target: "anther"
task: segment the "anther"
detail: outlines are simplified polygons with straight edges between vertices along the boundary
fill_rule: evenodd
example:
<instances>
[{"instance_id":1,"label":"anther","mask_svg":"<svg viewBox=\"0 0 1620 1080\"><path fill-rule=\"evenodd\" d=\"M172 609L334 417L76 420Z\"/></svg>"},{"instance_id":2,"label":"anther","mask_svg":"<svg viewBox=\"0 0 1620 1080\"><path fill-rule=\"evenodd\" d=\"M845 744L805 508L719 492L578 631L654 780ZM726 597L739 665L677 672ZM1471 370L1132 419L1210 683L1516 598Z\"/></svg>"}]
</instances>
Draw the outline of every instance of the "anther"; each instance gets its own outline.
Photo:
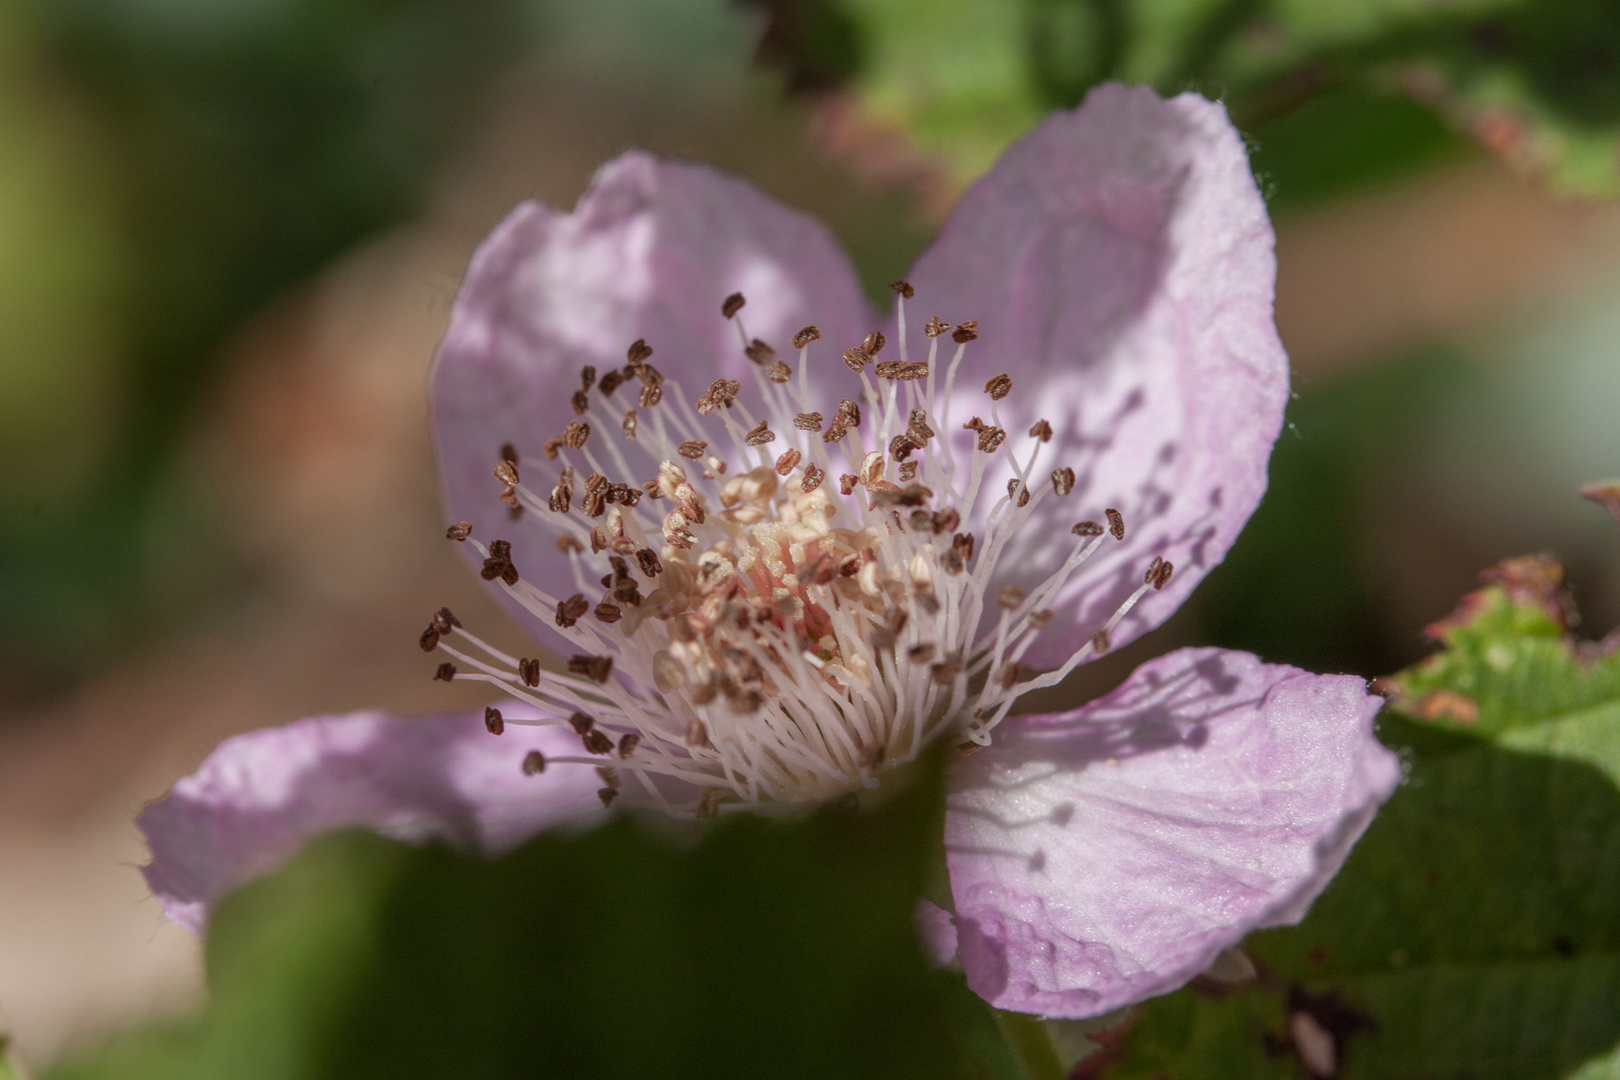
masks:
<instances>
[{"instance_id":1,"label":"anther","mask_svg":"<svg viewBox=\"0 0 1620 1080\"><path fill-rule=\"evenodd\" d=\"M643 386L638 395L637 408L644 409L653 407L661 403L663 395L662 385L648 384Z\"/></svg>"},{"instance_id":2,"label":"anther","mask_svg":"<svg viewBox=\"0 0 1620 1080\"><path fill-rule=\"evenodd\" d=\"M522 771L525 776L532 776L544 773L546 766L546 760L543 753L537 750L531 750L525 756L522 763Z\"/></svg>"},{"instance_id":3,"label":"anther","mask_svg":"<svg viewBox=\"0 0 1620 1080\"><path fill-rule=\"evenodd\" d=\"M564 445L572 449L579 449L585 446L589 438L591 430L589 424L583 421L574 421L569 424L563 434Z\"/></svg>"},{"instance_id":4,"label":"anther","mask_svg":"<svg viewBox=\"0 0 1620 1080\"><path fill-rule=\"evenodd\" d=\"M1095 652L1100 655L1108 650L1110 645L1110 637L1108 632L1105 628L1097 630L1091 637L1091 643Z\"/></svg>"},{"instance_id":5,"label":"anther","mask_svg":"<svg viewBox=\"0 0 1620 1080\"><path fill-rule=\"evenodd\" d=\"M610 625L619 621L622 617L622 610L616 605L605 601L595 606L594 615L599 621Z\"/></svg>"},{"instance_id":6,"label":"anther","mask_svg":"<svg viewBox=\"0 0 1620 1080\"><path fill-rule=\"evenodd\" d=\"M785 384L791 381L792 372L787 364L779 360L773 360L766 365L766 373L769 380L774 383Z\"/></svg>"},{"instance_id":7,"label":"anther","mask_svg":"<svg viewBox=\"0 0 1620 1080\"><path fill-rule=\"evenodd\" d=\"M504 720L500 711L494 707L486 706L484 714L484 721L487 729L490 734L498 736L504 733Z\"/></svg>"},{"instance_id":8,"label":"anther","mask_svg":"<svg viewBox=\"0 0 1620 1080\"><path fill-rule=\"evenodd\" d=\"M566 555L583 552L583 545L571 534L564 533L558 535L555 542L556 547L559 553Z\"/></svg>"},{"instance_id":9,"label":"anther","mask_svg":"<svg viewBox=\"0 0 1620 1080\"><path fill-rule=\"evenodd\" d=\"M986 426L979 431L976 445L978 450L987 454L992 454L1004 441L1006 434L1002 428L994 426Z\"/></svg>"},{"instance_id":10,"label":"anther","mask_svg":"<svg viewBox=\"0 0 1620 1080\"><path fill-rule=\"evenodd\" d=\"M502 444L499 452L501 460L509 462L516 466L519 461L519 457L513 443L507 442Z\"/></svg>"},{"instance_id":11,"label":"anther","mask_svg":"<svg viewBox=\"0 0 1620 1080\"><path fill-rule=\"evenodd\" d=\"M576 416L584 416L589 410L590 404L588 395L585 390L578 390L573 393L571 399L571 407Z\"/></svg>"},{"instance_id":12,"label":"anther","mask_svg":"<svg viewBox=\"0 0 1620 1080\"><path fill-rule=\"evenodd\" d=\"M762 420L745 435L745 444L751 447L756 447L767 444L775 440L775 434L768 429L767 422Z\"/></svg>"},{"instance_id":13,"label":"anther","mask_svg":"<svg viewBox=\"0 0 1620 1080\"><path fill-rule=\"evenodd\" d=\"M432 652L438 646L440 635L435 626L429 625L422 633L419 638L419 645L423 652Z\"/></svg>"},{"instance_id":14,"label":"anther","mask_svg":"<svg viewBox=\"0 0 1620 1080\"><path fill-rule=\"evenodd\" d=\"M445 662L438 667L433 678L437 681L442 681L449 682L453 680L457 670L456 666L453 663Z\"/></svg>"},{"instance_id":15,"label":"anther","mask_svg":"<svg viewBox=\"0 0 1620 1080\"><path fill-rule=\"evenodd\" d=\"M695 461L700 460L708 444L704 441L696 440L688 440L682 442L677 448L677 453L684 458Z\"/></svg>"},{"instance_id":16,"label":"anther","mask_svg":"<svg viewBox=\"0 0 1620 1080\"><path fill-rule=\"evenodd\" d=\"M1018 479L1014 478L1009 480L1007 486L1009 498L1014 500L1017 507L1021 508L1027 505L1030 500L1030 493L1027 486Z\"/></svg>"},{"instance_id":17,"label":"anther","mask_svg":"<svg viewBox=\"0 0 1620 1080\"><path fill-rule=\"evenodd\" d=\"M929 370L928 365L923 362L910 362L902 365L895 377L901 381L915 381L927 377Z\"/></svg>"},{"instance_id":18,"label":"anther","mask_svg":"<svg viewBox=\"0 0 1620 1080\"><path fill-rule=\"evenodd\" d=\"M979 336L976 329L978 320L969 320L957 325L952 334L952 340L958 344L965 344L974 340Z\"/></svg>"},{"instance_id":19,"label":"anther","mask_svg":"<svg viewBox=\"0 0 1620 1080\"><path fill-rule=\"evenodd\" d=\"M594 728L582 735L582 743L586 751L592 754L603 755L612 753L614 746L613 740L606 733Z\"/></svg>"},{"instance_id":20,"label":"anther","mask_svg":"<svg viewBox=\"0 0 1620 1080\"><path fill-rule=\"evenodd\" d=\"M913 663L926 663L932 660L937 650L936 646L931 643L922 643L910 647L907 651L907 659Z\"/></svg>"},{"instance_id":21,"label":"anther","mask_svg":"<svg viewBox=\"0 0 1620 1080\"><path fill-rule=\"evenodd\" d=\"M740 292L735 292L727 297L723 302L720 313L727 319L732 319L745 305L746 301L744 295Z\"/></svg>"},{"instance_id":22,"label":"anther","mask_svg":"<svg viewBox=\"0 0 1620 1080\"><path fill-rule=\"evenodd\" d=\"M912 285L903 280L898 280L893 282L889 283L888 287L904 299L912 299L915 295L915 291Z\"/></svg>"},{"instance_id":23,"label":"anther","mask_svg":"<svg viewBox=\"0 0 1620 1080\"><path fill-rule=\"evenodd\" d=\"M1070 531L1075 535L1086 537L1102 536L1104 530L1103 526L1093 521L1087 520L1075 524Z\"/></svg>"},{"instance_id":24,"label":"anther","mask_svg":"<svg viewBox=\"0 0 1620 1080\"><path fill-rule=\"evenodd\" d=\"M465 541L471 535L472 527L469 522L462 521L448 526L445 538L456 541Z\"/></svg>"},{"instance_id":25,"label":"anther","mask_svg":"<svg viewBox=\"0 0 1620 1080\"><path fill-rule=\"evenodd\" d=\"M861 348L869 357L875 358L883 349L886 345L886 337L879 331L871 331L863 340Z\"/></svg>"},{"instance_id":26,"label":"anther","mask_svg":"<svg viewBox=\"0 0 1620 1080\"><path fill-rule=\"evenodd\" d=\"M793 422L795 428L809 432L821 433L823 426L823 415L819 412L810 412L796 414Z\"/></svg>"},{"instance_id":27,"label":"anther","mask_svg":"<svg viewBox=\"0 0 1620 1080\"><path fill-rule=\"evenodd\" d=\"M458 618L446 607L441 607L435 614L433 618L434 628L442 635L449 635L453 628L457 628L462 625Z\"/></svg>"},{"instance_id":28,"label":"anther","mask_svg":"<svg viewBox=\"0 0 1620 1080\"><path fill-rule=\"evenodd\" d=\"M1014 610L1024 601L1026 594L1023 589L1013 586L1006 586L997 592L996 601L999 606L1007 610Z\"/></svg>"},{"instance_id":29,"label":"anther","mask_svg":"<svg viewBox=\"0 0 1620 1080\"><path fill-rule=\"evenodd\" d=\"M710 739L706 725L699 719L694 718L689 722L685 735L685 744L691 747L713 749L713 745Z\"/></svg>"},{"instance_id":30,"label":"anther","mask_svg":"<svg viewBox=\"0 0 1620 1080\"><path fill-rule=\"evenodd\" d=\"M939 662L932 665L930 669L931 677L935 683L942 685L949 685L960 675L964 667L964 662L960 654L954 653L945 657Z\"/></svg>"},{"instance_id":31,"label":"anther","mask_svg":"<svg viewBox=\"0 0 1620 1080\"><path fill-rule=\"evenodd\" d=\"M891 361L881 361L876 364L874 371L877 377L883 379L897 379L905 365L895 359Z\"/></svg>"},{"instance_id":32,"label":"anther","mask_svg":"<svg viewBox=\"0 0 1620 1080\"><path fill-rule=\"evenodd\" d=\"M948 532L954 532L960 523L959 511L952 507L934 513L931 525L932 530L936 535Z\"/></svg>"},{"instance_id":33,"label":"anther","mask_svg":"<svg viewBox=\"0 0 1620 1080\"><path fill-rule=\"evenodd\" d=\"M792 345L797 350L801 350L810 343L820 339L822 335L817 327L811 325L803 328L792 337Z\"/></svg>"},{"instance_id":34,"label":"anther","mask_svg":"<svg viewBox=\"0 0 1620 1080\"><path fill-rule=\"evenodd\" d=\"M628 759L634 752L641 740L641 735L634 733L626 733L618 742L618 756L622 759Z\"/></svg>"},{"instance_id":35,"label":"anther","mask_svg":"<svg viewBox=\"0 0 1620 1080\"><path fill-rule=\"evenodd\" d=\"M862 416L859 404L846 397L840 401L836 422L847 428L860 428Z\"/></svg>"},{"instance_id":36,"label":"anther","mask_svg":"<svg viewBox=\"0 0 1620 1080\"><path fill-rule=\"evenodd\" d=\"M627 360L630 365L639 367L649 358L653 355L653 349L647 345L645 339L639 338L627 348Z\"/></svg>"},{"instance_id":37,"label":"anther","mask_svg":"<svg viewBox=\"0 0 1620 1080\"><path fill-rule=\"evenodd\" d=\"M1020 666L1016 661L1007 665L1000 674L999 683L1002 690L1009 691L1018 683L1021 672Z\"/></svg>"},{"instance_id":38,"label":"anther","mask_svg":"<svg viewBox=\"0 0 1620 1080\"><path fill-rule=\"evenodd\" d=\"M926 446L928 441L934 437L935 433L928 424L925 410L918 408L912 408L909 413L907 432L920 446Z\"/></svg>"},{"instance_id":39,"label":"anther","mask_svg":"<svg viewBox=\"0 0 1620 1080\"><path fill-rule=\"evenodd\" d=\"M1168 561L1164 561L1159 567L1157 572L1151 582L1155 590L1160 590L1168 583L1172 575L1174 567L1172 563Z\"/></svg>"},{"instance_id":40,"label":"anther","mask_svg":"<svg viewBox=\"0 0 1620 1080\"><path fill-rule=\"evenodd\" d=\"M567 599L558 601L555 620L558 627L567 629L574 626L577 620L585 615L589 609L589 604L582 594L577 593Z\"/></svg>"},{"instance_id":41,"label":"anther","mask_svg":"<svg viewBox=\"0 0 1620 1080\"><path fill-rule=\"evenodd\" d=\"M902 433L891 439L888 449L890 455L897 461L904 461L914 449L921 449L920 445L913 440L908 433Z\"/></svg>"},{"instance_id":42,"label":"anther","mask_svg":"<svg viewBox=\"0 0 1620 1080\"><path fill-rule=\"evenodd\" d=\"M924 327L924 332L927 337L931 338L935 338L952 329L952 325L941 321L937 316L933 316Z\"/></svg>"},{"instance_id":43,"label":"anther","mask_svg":"<svg viewBox=\"0 0 1620 1080\"><path fill-rule=\"evenodd\" d=\"M779 456L775 464L775 471L782 476L788 476L800 462L802 455L799 450L791 448Z\"/></svg>"},{"instance_id":44,"label":"anther","mask_svg":"<svg viewBox=\"0 0 1620 1080\"><path fill-rule=\"evenodd\" d=\"M1052 472L1051 477L1055 494L1059 496L1067 496L1072 491L1075 481L1075 475L1073 469L1069 467L1060 467Z\"/></svg>"},{"instance_id":45,"label":"anther","mask_svg":"<svg viewBox=\"0 0 1620 1080\"><path fill-rule=\"evenodd\" d=\"M1012 388L1012 381L1009 375L1003 373L994 376L985 383L985 392L994 400L998 401L1007 397Z\"/></svg>"},{"instance_id":46,"label":"anther","mask_svg":"<svg viewBox=\"0 0 1620 1080\"><path fill-rule=\"evenodd\" d=\"M529 687L536 687L540 684L541 668L539 659L521 658L519 662L519 673L521 681Z\"/></svg>"},{"instance_id":47,"label":"anther","mask_svg":"<svg viewBox=\"0 0 1620 1080\"><path fill-rule=\"evenodd\" d=\"M621 430L627 440L636 441L638 426L637 412L634 408L625 413L621 422Z\"/></svg>"},{"instance_id":48,"label":"anther","mask_svg":"<svg viewBox=\"0 0 1620 1080\"><path fill-rule=\"evenodd\" d=\"M863 371L866 365L871 362L872 357L860 348L852 348L845 351L842 355L843 361L852 372L859 374Z\"/></svg>"},{"instance_id":49,"label":"anther","mask_svg":"<svg viewBox=\"0 0 1620 1080\"><path fill-rule=\"evenodd\" d=\"M596 792L604 807L609 807L614 800L619 794L617 790L609 787L603 787Z\"/></svg>"},{"instance_id":50,"label":"anther","mask_svg":"<svg viewBox=\"0 0 1620 1080\"><path fill-rule=\"evenodd\" d=\"M1037 439L1043 443L1049 442L1053 436L1053 429L1048 421L1043 418L1039 420L1029 429L1029 436Z\"/></svg>"},{"instance_id":51,"label":"anther","mask_svg":"<svg viewBox=\"0 0 1620 1080\"><path fill-rule=\"evenodd\" d=\"M586 391L590 390L595 383L597 373L595 367L591 365L584 365L581 370L581 375L582 389Z\"/></svg>"},{"instance_id":52,"label":"anther","mask_svg":"<svg viewBox=\"0 0 1620 1080\"><path fill-rule=\"evenodd\" d=\"M620 370L615 369L607 372L600 378L599 391L604 397L609 397L622 385L628 381Z\"/></svg>"},{"instance_id":53,"label":"anther","mask_svg":"<svg viewBox=\"0 0 1620 1080\"><path fill-rule=\"evenodd\" d=\"M744 351L745 355L754 363L758 365L765 365L771 362L776 356L775 350L762 340L754 338Z\"/></svg>"},{"instance_id":54,"label":"anther","mask_svg":"<svg viewBox=\"0 0 1620 1080\"><path fill-rule=\"evenodd\" d=\"M569 659L567 667L570 673L584 676L600 684L605 684L610 677L613 665L613 657L576 654Z\"/></svg>"},{"instance_id":55,"label":"anther","mask_svg":"<svg viewBox=\"0 0 1620 1080\"><path fill-rule=\"evenodd\" d=\"M1109 523L1109 530L1116 540L1123 540L1125 536L1125 523L1122 515L1117 509L1109 508L1104 511Z\"/></svg>"},{"instance_id":56,"label":"anther","mask_svg":"<svg viewBox=\"0 0 1620 1080\"><path fill-rule=\"evenodd\" d=\"M571 713L568 722L577 735L582 737L594 728L595 722L594 717L579 711Z\"/></svg>"},{"instance_id":57,"label":"anther","mask_svg":"<svg viewBox=\"0 0 1620 1080\"><path fill-rule=\"evenodd\" d=\"M698 801L695 814L696 818L701 821L713 820L718 817L721 794L721 790L716 787L704 787L701 792Z\"/></svg>"},{"instance_id":58,"label":"anther","mask_svg":"<svg viewBox=\"0 0 1620 1080\"><path fill-rule=\"evenodd\" d=\"M903 483L914 481L918 472L918 463L915 461L906 461L899 466L899 480Z\"/></svg>"},{"instance_id":59,"label":"anther","mask_svg":"<svg viewBox=\"0 0 1620 1080\"><path fill-rule=\"evenodd\" d=\"M824 480L826 475L825 471L813 463L807 465L801 479L801 490L804 494L808 494L818 489Z\"/></svg>"},{"instance_id":60,"label":"anther","mask_svg":"<svg viewBox=\"0 0 1620 1080\"><path fill-rule=\"evenodd\" d=\"M641 570L644 576L652 578L663 572L663 568L657 553L650 548L642 548L635 553Z\"/></svg>"},{"instance_id":61,"label":"anther","mask_svg":"<svg viewBox=\"0 0 1620 1080\"><path fill-rule=\"evenodd\" d=\"M858 476L851 474L841 474L840 479L840 490L841 494L847 496L852 494L856 485L859 480Z\"/></svg>"}]
</instances>

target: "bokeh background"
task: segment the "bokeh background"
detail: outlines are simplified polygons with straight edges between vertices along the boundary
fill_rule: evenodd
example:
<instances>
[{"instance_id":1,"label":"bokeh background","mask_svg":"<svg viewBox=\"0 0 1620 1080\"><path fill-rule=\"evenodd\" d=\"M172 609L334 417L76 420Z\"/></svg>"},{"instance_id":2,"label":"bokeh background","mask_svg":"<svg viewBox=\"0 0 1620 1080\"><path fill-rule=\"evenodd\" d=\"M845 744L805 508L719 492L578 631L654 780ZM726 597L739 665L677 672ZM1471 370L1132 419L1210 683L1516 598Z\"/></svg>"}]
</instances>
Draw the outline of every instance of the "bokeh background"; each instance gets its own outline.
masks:
<instances>
[{"instance_id":1,"label":"bokeh background","mask_svg":"<svg viewBox=\"0 0 1620 1080\"><path fill-rule=\"evenodd\" d=\"M1607 202L1620 188L1620 10L1608 2L1184 0L0 0L0 1024L40 1064L134 1019L183 1011L202 993L198 943L163 921L140 881L135 813L230 732L369 705L419 712L480 700L474 689L438 685L413 643L425 614L444 604L513 643L517 635L445 545L425 421L425 376L465 260L477 240L522 197L570 207L598 165L631 145L714 163L823 218L848 247L874 296L923 248L957 193L1047 109L1074 104L1095 82L1112 77L1224 98L1247 136L1279 230L1278 319L1294 365L1296 397L1273 461L1271 494L1225 565L1171 625L1061 690L1074 698L1104 687L1145 655L1185 642L1224 644L1318 670L1386 674L1425 654L1423 631L1495 560L1550 549L1567 562L1588 632L1620 623L1620 538L1604 512L1575 498L1579 483L1620 473L1620 210Z\"/></svg>"}]
</instances>

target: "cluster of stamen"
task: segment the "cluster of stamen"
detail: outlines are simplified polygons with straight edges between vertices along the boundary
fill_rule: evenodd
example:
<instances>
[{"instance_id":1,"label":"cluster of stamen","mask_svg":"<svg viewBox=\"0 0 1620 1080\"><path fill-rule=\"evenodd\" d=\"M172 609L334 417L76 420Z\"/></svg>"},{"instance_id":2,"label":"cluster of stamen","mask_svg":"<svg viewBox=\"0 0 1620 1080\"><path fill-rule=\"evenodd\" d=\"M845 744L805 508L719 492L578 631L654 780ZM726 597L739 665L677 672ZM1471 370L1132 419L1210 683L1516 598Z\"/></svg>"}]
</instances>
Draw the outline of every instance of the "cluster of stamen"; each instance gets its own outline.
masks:
<instances>
[{"instance_id":1,"label":"cluster of stamen","mask_svg":"<svg viewBox=\"0 0 1620 1080\"><path fill-rule=\"evenodd\" d=\"M1061 465L1037 483L1034 466L1053 429L1040 419L1004 495L984 489L986 467L1008 438L996 408L1014 389L1006 373L986 382L990 421L975 416L957 426L977 434L970 461L961 463L938 432L951 430L950 403L959 365L978 334L976 321L925 324L926 360L907 354L905 303L915 290L898 281L898 359L879 359L889 342L876 330L841 355L861 387L829 419L812 408L810 351L822 332L809 325L793 336L797 372L742 326L743 295L726 297L720 314L734 323L766 412L752 415L737 380L717 379L695 400L653 366L647 341L630 344L625 367L602 374L587 366L571 402L576 419L542 444L542 456L522 461L512 444L502 446L493 473L511 516L534 515L556 534L556 557L569 561L576 591L556 596L520 574L509 541L475 539L467 522L450 526L448 538L472 544L484 559L482 575L577 645L561 672L529 657L512 657L471 634L444 608L420 638L422 650L448 653L435 678L490 681L550 719L517 719L488 708L485 725L496 736L513 723L569 725L580 740L581 753L550 758L531 750L521 764L529 776L557 763L597 767L604 803L616 798L626 775L654 802L673 814L706 818L736 807L803 803L874 785L881 770L912 760L940 737L984 746L1022 693L1059 683L1077 664L1108 649L1111 631L1145 592L1168 582L1172 565L1155 558L1139 587L1060 669L1036 675L1020 661L1052 616L1048 605L1108 535L1123 540L1126 522L1116 508L1074 525L1075 546L1061 566L1032 591L993 584L998 556L1045 499L1067 497L1076 485L1073 469ZM636 476L627 444L657 463L654 476ZM983 541L959 529L987 501ZM941 340L956 346L941 373Z\"/></svg>"}]
</instances>

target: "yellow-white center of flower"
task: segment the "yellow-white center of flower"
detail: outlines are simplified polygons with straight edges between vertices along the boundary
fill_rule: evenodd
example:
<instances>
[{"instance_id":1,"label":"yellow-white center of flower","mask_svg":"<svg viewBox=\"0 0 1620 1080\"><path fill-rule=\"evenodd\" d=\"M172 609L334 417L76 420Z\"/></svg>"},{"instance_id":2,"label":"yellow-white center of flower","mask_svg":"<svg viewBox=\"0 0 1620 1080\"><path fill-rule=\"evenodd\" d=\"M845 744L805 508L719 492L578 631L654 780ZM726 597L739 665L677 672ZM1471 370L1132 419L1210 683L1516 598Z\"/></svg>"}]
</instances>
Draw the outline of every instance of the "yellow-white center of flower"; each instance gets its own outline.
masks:
<instances>
[{"instance_id":1,"label":"yellow-white center of flower","mask_svg":"<svg viewBox=\"0 0 1620 1080\"><path fill-rule=\"evenodd\" d=\"M1013 388L1005 374L986 382L985 417L951 417L952 389L977 325L928 322L926 360L909 356L904 303L913 290L900 282L897 359L884 359L880 332L823 363L821 375L850 379L851 393L830 417L812 409L811 374L821 334L810 326L794 336L798 372L743 329L740 294L727 299L721 313L734 322L757 379L756 415L735 381L720 379L695 401L649 362L653 350L640 340L630 347L627 366L600 378L587 367L573 404L578 419L521 462L509 446L493 473L513 517L534 515L556 533L556 551L522 551L504 541L471 539L464 524L449 531L485 556L484 576L578 644L564 674L490 647L442 610L422 637L423 649L450 653L437 677L489 681L554 718L518 721L489 708L485 720L497 735L506 723L568 723L581 738L579 755L526 758L525 771L584 763L599 768L608 802L628 779L646 799L675 814L705 818L733 808L800 804L874 785L881 770L910 761L940 737L985 744L1021 693L1058 683L1074 666L1108 647L1108 634L1143 593L1168 581L1171 565L1154 559L1140 587L1061 669L1036 676L1018 663L1051 616L1047 606L1109 534L1123 539L1124 519L1113 509L1074 526L1074 549L1059 569L1029 592L996 583L997 558L1045 500L1070 494L1073 471L1038 463L1053 430L1043 419L1030 428L1023 453L1008 445L1014 477L1004 490L987 490L984 473L1007 439L996 406ZM543 558L569 559L578 592L552 596L517 569ZM962 428L975 433L970 460L959 461L944 434ZM631 459L656 461L656 476L638 476ZM963 530L963 522L983 519L982 537ZM950 356L940 373L942 337Z\"/></svg>"}]
</instances>

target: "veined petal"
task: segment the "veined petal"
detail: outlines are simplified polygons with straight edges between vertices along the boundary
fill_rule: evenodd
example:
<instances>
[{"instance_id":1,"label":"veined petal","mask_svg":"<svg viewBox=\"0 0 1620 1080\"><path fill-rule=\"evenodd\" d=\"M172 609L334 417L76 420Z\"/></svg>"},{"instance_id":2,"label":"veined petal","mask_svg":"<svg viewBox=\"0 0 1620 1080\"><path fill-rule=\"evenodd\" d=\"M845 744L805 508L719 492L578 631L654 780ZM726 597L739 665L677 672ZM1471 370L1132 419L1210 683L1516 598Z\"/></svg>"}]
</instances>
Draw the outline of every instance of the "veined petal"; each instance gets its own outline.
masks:
<instances>
[{"instance_id":1,"label":"veined petal","mask_svg":"<svg viewBox=\"0 0 1620 1080\"><path fill-rule=\"evenodd\" d=\"M1115 648L1160 624L1224 555L1265 491L1267 463L1288 394L1287 360L1274 326L1274 237L1242 143L1222 106L1190 93L1165 101L1149 89L1106 85L1093 90L1077 110L1054 114L1016 145L961 199L940 237L920 259L909 278L917 291L911 318L979 319L979 339L967 348L974 379L958 380L952 428L990 406L979 384L993 372L1010 374L1014 391L997 406L1009 437L986 483L998 492L1034 444L1023 435L1039 418L1050 422L1055 436L1035 461L1035 482L1064 466L1076 472L1073 494L1046 498L1002 557L1012 584L1027 585L1045 578L1070 551L1069 525L1115 507L1125 515L1126 539L1106 545L1060 596L1055 618L1027 657L1035 666L1058 667L1138 586L1153 555L1173 561L1175 576L1162 590L1148 593L1111 635ZM964 448L972 436L951 432Z\"/></svg>"},{"instance_id":2,"label":"veined petal","mask_svg":"<svg viewBox=\"0 0 1620 1080\"><path fill-rule=\"evenodd\" d=\"M819 222L772 200L747 182L699 165L671 162L637 150L604 165L571 215L531 202L517 208L476 251L454 306L432 377L432 422L449 513L472 524L474 537L510 539L517 551L554 552L552 535L532 520L511 521L498 499L503 485L491 475L503 444L511 443L524 462L542 462L544 442L581 418L595 429L588 446L611 481L638 485L657 476L657 461L621 435L622 414L637 405L637 379L605 400L599 384L588 392L594 415L578 417L569 403L587 364L601 377L624 368L629 344L643 338L653 351L650 363L672 381L663 390L695 401L715 378L734 378L752 389L758 369L744 354L736 323L720 316L721 303L735 291L745 294L742 325L785 359L797 361L790 340L801 327L816 324L831 341L855 340L876 324L846 257ZM566 558L531 559L516 569L543 588L567 597L576 587ZM657 423L660 405L641 410L641 424ZM529 623L552 627L512 604ZM836 353L824 347L822 361L837 365Z\"/></svg>"},{"instance_id":3,"label":"veined petal","mask_svg":"<svg viewBox=\"0 0 1620 1080\"><path fill-rule=\"evenodd\" d=\"M1399 762L1371 733L1380 702L1358 677L1315 675L1220 649L1186 649L1144 664L1115 692L1071 713L1017 717L998 727L994 744L968 757L952 773L946 824L946 841L961 959L970 986L997 1007L1069 1018L1093 1016L1179 987L1254 928L1299 920L1399 780Z\"/></svg>"},{"instance_id":4,"label":"veined petal","mask_svg":"<svg viewBox=\"0 0 1620 1080\"><path fill-rule=\"evenodd\" d=\"M465 714L403 719L375 711L300 720L284 727L259 730L225 740L198 768L140 814L138 821L153 857L142 873L170 919L194 933L204 931L210 907L237 886L273 870L318 835L347 827L366 827L400 840L445 842L470 851L496 852L516 845L546 827L591 822L604 812L595 793L600 784L592 770L561 766L528 776L522 764L531 750L547 755L578 753L578 739L560 728L510 725L501 737L491 736L480 716Z\"/></svg>"}]
</instances>

